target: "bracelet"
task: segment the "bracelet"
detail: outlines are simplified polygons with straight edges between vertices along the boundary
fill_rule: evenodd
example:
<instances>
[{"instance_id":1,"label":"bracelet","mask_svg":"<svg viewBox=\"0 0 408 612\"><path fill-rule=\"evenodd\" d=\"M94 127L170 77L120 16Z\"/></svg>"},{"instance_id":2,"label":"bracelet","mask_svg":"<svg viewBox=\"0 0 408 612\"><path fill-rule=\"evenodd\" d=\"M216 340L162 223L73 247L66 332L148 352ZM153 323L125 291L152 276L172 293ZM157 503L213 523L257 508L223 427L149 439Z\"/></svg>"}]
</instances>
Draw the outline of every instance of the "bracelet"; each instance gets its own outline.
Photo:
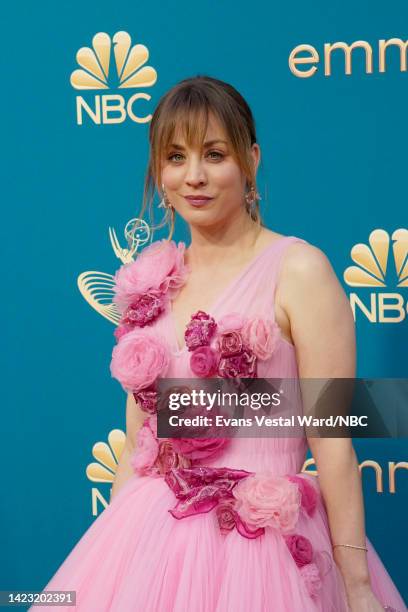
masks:
<instances>
[{"instance_id":1,"label":"bracelet","mask_svg":"<svg viewBox=\"0 0 408 612\"><path fill-rule=\"evenodd\" d=\"M334 549L336 546L340 546L353 548L360 549L367 551L369 549L363 546L359 546L348 544L336 544L334 545L333 546Z\"/></svg>"}]
</instances>

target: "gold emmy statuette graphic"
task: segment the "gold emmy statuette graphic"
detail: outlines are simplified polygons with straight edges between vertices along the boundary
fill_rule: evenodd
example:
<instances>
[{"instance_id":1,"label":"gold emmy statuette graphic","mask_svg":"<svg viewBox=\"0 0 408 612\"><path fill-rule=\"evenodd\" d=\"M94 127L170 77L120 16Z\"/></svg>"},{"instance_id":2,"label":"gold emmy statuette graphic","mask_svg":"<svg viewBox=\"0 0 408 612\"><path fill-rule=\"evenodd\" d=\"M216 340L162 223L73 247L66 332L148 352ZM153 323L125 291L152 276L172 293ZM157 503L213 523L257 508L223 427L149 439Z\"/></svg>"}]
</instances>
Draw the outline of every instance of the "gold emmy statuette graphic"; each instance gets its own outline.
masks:
<instances>
[{"instance_id":1,"label":"gold emmy statuette graphic","mask_svg":"<svg viewBox=\"0 0 408 612\"><path fill-rule=\"evenodd\" d=\"M114 276L111 274L92 270L80 273L77 280L78 287L82 295L89 304L93 308L100 314L115 324L119 324L120 318L120 314L116 306L112 301L114 294L113 288L114 284ZM109 234L112 247L114 252L118 259L124 264L129 263L134 260L139 247L149 241L150 237L150 229L147 223L142 219L134 218L126 223L124 234L129 248L122 248L119 243L115 230L109 226Z\"/></svg>"},{"instance_id":2,"label":"gold emmy statuette graphic","mask_svg":"<svg viewBox=\"0 0 408 612\"><path fill-rule=\"evenodd\" d=\"M140 44L132 45L131 35L124 31L119 31L111 38L107 33L99 32L92 38L92 48L86 47L80 48L76 55L76 61L82 68L73 71L70 78L71 85L77 90L108 89L113 85L109 78L112 41L118 81L118 88L143 88L153 86L157 79L157 72L153 67L144 65L149 57L149 52L146 46Z\"/></svg>"},{"instance_id":3,"label":"gold emmy statuette graphic","mask_svg":"<svg viewBox=\"0 0 408 612\"><path fill-rule=\"evenodd\" d=\"M370 233L369 240L369 245L365 244L356 244L351 250L351 259L358 265L348 267L344 273L344 280L349 286L358 287L386 287L386 280L387 266L390 248L390 235L384 230L380 229L376 229ZM393 255L397 280L397 287L408 287L408 229L400 228L393 232L391 239L394 241L392 245Z\"/></svg>"}]
</instances>

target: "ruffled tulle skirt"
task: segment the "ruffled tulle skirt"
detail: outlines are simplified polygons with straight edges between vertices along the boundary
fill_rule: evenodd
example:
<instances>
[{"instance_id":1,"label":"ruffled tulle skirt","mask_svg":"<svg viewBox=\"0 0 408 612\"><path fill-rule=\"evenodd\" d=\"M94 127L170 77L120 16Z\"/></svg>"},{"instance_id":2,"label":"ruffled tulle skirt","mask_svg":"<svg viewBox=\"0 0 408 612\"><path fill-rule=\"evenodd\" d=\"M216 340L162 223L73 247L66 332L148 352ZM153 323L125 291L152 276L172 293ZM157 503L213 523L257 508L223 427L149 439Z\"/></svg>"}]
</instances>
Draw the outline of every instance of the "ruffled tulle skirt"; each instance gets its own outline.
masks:
<instances>
[{"instance_id":1,"label":"ruffled tulle skirt","mask_svg":"<svg viewBox=\"0 0 408 612\"><path fill-rule=\"evenodd\" d=\"M59 610L89 612L192 612L314 612L346 612L348 608L341 574L333 561L326 513L320 498L313 517L300 517L297 531L308 538L319 555L322 579L318 594L312 595L281 534L273 529L267 528L263 536L253 539L244 538L235 528L224 536L220 531L215 511L177 519L167 511L175 506L175 496L162 478L134 475L122 488L110 504L97 518L79 541L43 590L72 590L76 592L76 606L60 606ZM368 540L368 561L373 589L379 599L403 612L406 608L393 582L371 544ZM49 609L42 606L32 606L32 610Z\"/></svg>"}]
</instances>

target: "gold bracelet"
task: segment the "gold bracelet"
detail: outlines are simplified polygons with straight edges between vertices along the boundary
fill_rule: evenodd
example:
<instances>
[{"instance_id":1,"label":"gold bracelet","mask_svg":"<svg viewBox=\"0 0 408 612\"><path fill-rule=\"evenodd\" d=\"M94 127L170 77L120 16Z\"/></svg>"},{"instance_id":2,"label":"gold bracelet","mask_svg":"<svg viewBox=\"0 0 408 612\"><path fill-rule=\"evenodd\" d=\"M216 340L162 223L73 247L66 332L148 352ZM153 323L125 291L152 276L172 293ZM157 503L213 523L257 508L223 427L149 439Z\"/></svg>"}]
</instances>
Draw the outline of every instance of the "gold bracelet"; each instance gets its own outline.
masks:
<instances>
[{"instance_id":1,"label":"gold bracelet","mask_svg":"<svg viewBox=\"0 0 408 612\"><path fill-rule=\"evenodd\" d=\"M336 544L332 547L335 548L337 546L349 547L353 548L360 549L367 551L369 550L367 548L363 546L359 546L348 544Z\"/></svg>"}]
</instances>

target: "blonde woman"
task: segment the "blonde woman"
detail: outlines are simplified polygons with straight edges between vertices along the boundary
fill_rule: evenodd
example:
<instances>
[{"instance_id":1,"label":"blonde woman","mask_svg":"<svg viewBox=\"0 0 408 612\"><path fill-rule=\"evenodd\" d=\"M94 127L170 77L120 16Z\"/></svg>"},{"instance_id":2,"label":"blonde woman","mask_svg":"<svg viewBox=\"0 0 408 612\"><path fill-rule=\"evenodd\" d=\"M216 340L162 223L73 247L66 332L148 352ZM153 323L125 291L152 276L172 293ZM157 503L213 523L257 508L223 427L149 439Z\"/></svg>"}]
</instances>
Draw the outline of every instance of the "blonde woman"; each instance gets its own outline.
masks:
<instances>
[{"instance_id":1,"label":"blonde woman","mask_svg":"<svg viewBox=\"0 0 408 612\"><path fill-rule=\"evenodd\" d=\"M150 157L146 180L143 212L153 207L156 190L160 195L159 211L170 228L168 239L152 242L132 263L121 266L115 277L115 301L122 315L112 356L111 370L128 394L126 413L126 442L113 485L110 504L94 522L47 585L46 590L75 590L78 611L201 612L379 612L385 609L407 610L399 593L365 533L362 488L355 452L349 438L280 437L197 439L157 438L157 381L161 378L353 378L355 374L355 344L354 323L348 301L324 252L299 237L280 234L261 223L256 175L261 156L251 109L237 90L227 83L203 75L181 81L161 98L150 125ZM191 236L190 245L172 240L177 215L187 224ZM301 471L309 446L316 463L318 478Z\"/></svg>"}]
</instances>

